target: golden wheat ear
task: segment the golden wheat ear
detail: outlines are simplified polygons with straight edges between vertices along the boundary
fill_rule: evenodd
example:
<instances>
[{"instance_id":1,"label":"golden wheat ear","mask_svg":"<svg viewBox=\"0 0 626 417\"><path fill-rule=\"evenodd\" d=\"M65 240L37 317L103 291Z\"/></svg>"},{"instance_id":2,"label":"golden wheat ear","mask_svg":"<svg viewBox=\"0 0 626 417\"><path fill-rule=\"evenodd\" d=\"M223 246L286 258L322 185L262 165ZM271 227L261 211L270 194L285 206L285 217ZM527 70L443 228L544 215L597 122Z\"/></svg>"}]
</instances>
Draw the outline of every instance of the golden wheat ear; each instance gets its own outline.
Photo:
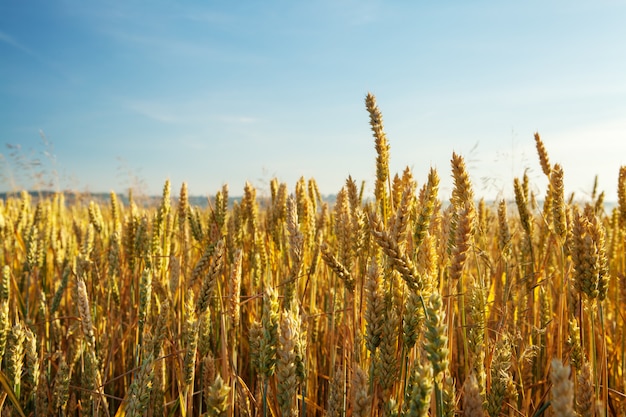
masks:
<instances>
[{"instance_id":1,"label":"golden wheat ear","mask_svg":"<svg viewBox=\"0 0 626 417\"><path fill-rule=\"evenodd\" d=\"M367 110L370 116L370 124L375 140L375 149L377 154L376 163L376 173L375 196L379 212L385 222L391 209L389 198L390 179L389 164L389 145L386 134L384 130L382 114L376 102L374 94L368 93L365 101Z\"/></svg>"}]
</instances>

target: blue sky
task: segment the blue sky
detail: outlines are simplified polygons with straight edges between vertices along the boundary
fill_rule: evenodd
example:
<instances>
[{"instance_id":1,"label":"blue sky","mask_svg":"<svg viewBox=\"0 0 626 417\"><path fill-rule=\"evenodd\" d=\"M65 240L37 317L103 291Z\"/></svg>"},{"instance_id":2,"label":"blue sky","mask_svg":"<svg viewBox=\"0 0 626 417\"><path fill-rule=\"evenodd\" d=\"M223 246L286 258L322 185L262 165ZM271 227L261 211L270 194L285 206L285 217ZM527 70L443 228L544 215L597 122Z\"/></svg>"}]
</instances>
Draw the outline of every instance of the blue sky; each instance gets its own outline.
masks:
<instances>
[{"instance_id":1,"label":"blue sky","mask_svg":"<svg viewBox=\"0 0 626 417\"><path fill-rule=\"evenodd\" d=\"M543 196L545 184L534 148L533 133L539 130L552 161L564 165L566 189L582 198L590 194L595 174L608 199L615 199L619 166L626 164L626 8L624 1L466 1L416 2L356 0L297 1L121 1L36 0L0 3L0 190L32 185L28 178L38 175L56 188L96 191L124 191L129 185L157 195L168 177L176 194L185 180L192 194L212 195L226 182L233 196L239 194L248 180L263 192L273 176L293 187L300 176L315 178L323 194L336 194L350 174L372 191L375 175L375 151L363 99L369 90L377 96L390 143L392 173L411 167L419 184L425 182L430 166L436 167L442 179L441 199L449 198L451 187L449 161L453 150L465 156L477 195L492 198L512 195L512 179L528 170L538 196ZM42 162L31 170L19 166L19 159Z\"/></svg>"}]
</instances>

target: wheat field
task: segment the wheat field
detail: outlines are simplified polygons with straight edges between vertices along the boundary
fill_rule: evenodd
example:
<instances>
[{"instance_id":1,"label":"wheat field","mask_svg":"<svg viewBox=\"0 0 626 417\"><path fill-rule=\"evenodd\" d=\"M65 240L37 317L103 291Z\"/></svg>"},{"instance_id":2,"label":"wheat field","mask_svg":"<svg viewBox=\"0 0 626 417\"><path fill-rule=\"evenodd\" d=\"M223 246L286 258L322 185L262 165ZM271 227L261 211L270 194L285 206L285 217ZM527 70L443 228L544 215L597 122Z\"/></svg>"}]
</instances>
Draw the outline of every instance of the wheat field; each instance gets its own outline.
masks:
<instances>
[{"instance_id":1,"label":"wheat field","mask_svg":"<svg viewBox=\"0 0 626 417\"><path fill-rule=\"evenodd\" d=\"M562 166L551 163L540 135L535 135L539 166L549 181L544 195L534 195L524 173L512 183L515 201L476 201L464 158L454 153L450 161L454 187L451 196L440 196L438 171L389 173L390 144L373 94L365 99L376 150L374 196L365 197L365 185L349 177L332 205L323 200L314 179L298 181L293 190L274 178L267 197L260 197L250 184L245 185L242 198L231 204L227 185L217 192L207 208L189 206L186 183L174 198L166 181L159 205L142 207L131 199L125 206L113 192L108 201L66 203L64 193L37 199L26 192L0 202L0 341L1 416L473 416L626 416L626 251L626 165L619 170L618 206L606 213L603 194L594 189L589 203L578 203L564 193Z\"/></svg>"}]
</instances>

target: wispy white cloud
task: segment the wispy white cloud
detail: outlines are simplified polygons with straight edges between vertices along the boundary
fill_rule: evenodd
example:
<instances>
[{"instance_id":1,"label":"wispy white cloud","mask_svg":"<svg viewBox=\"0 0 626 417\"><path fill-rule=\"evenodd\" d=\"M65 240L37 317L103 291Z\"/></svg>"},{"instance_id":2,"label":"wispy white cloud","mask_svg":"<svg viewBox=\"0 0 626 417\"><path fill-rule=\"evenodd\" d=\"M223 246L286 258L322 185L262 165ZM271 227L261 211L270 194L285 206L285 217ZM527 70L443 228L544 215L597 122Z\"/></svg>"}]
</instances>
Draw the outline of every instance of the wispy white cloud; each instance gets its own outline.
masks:
<instances>
[{"instance_id":1,"label":"wispy white cloud","mask_svg":"<svg viewBox=\"0 0 626 417\"><path fill-rule=\"evenodd\" d=\"M241 115L220 115L215 117L219 121L230 124L234 124L247 125L259 122L260 118Z\"/></svg>"},{"instance_id":2,"label":"wispy white cloud","mask_svg":"<svg viewBox=\"0 0 626 417\"><path fill-rule=\"evenodd\" d=\"M152 8L135 9L130 2L109 2L105 3L95 2L87 2L75 0L61 0L62 9L67 16L89 22L116 21L127 21L138 18L145 17L146 13Z\"/></svg>"},{"instance_id":3,"label":"wispy white cloud","mask_svg":"<svg viewBox=\"0 0 626 417\"><path fill-rule=\"evenodd\" d=\"M29 48L24 45L18 41L8 34L0 30L0 41L5 43L33 57L39 58L37 54Z\"/></svg>"},{"instance_id":4,"label":"wispy white cloud","mask_svg":"<svg viewBox=\"0 0 626 417\"><path fill-rule=\"evenodd\" d=\"M206 32L201 38L183 38L177 34L181 31L177 26L173 26L166 30L154 30L150 28L140 30L129 27L104 24L97 29L102 35L117 43L122 48L128 48L142 55L150 57L160 61L166 60L184 62L194 62L199 66L218 63L230 63L240 65L259 65L267 61L266 57L256 51L241 45L235 46L219 42Z\"/></svg>"},{"instance_id":5,"label":"wispy white cloud","mask_svg":"<svg viewBox=\"0 0 626 417\"><path fill-rule=\"evenodd\" d=\"M606 155L606 159L620 160L622 163L626 162L626 118L608 120L597 123L592 123L574 128L566 128L553 133L550 139L552 146L559 150L568 152L573 150L581 152L580 156L584 158L586 153L596 150L603 152L611 151L609 155Z\"/></svg>"},{"instance_id":6,"label":"wispy white cloud","mask_svg":"<svg viewBox=\"0 0 626 417\"><path fill-rule=\"evenodd\" d=\"M574 81L559 80L555 78L542 80L541 82L521 82L515 85L495 83L485 88L481 87L475 88L468 86L461 91L457 90L441 91L433 91L433 101L447 104L474 105L481 103L498 103L502 104L512 103L518 106L527 106L533 104L539 104L552 103L556 101L563 102L571 102L596 98L602 98L626 96L626 83L617 84L611 81L575 85Z\"/></svg>"},{"instance_id":7,"label":"wispy white cloud","mask_svg":"<svg viewBox=\"0 0 626 417\"><path fill-rule=\"evenodd\" d=\"M212 52L211 46L198 40L183 39L177 23L179 12L177 8L170 10L163 10L156 6L152 8L142 8L126 2L114 2L106 7L96 3L85 4L74 0L65 0L65 13L73 18L88 22L91 30L126 47L138 47L144 52L154 53L155 56L168 56L172 55L194 57L206 56Z\"/></svg>"},{"instance_id":8,"label":"wispy white cloud","mask_svg":"<svg viewBox=\"0 0 626 417\"><path fill-rule=\"evenodd\" d=\"M206 10L195 10L190 13L188 12L180 14L182 18L193 22L198 22L211 24L224 25L235 23L236 19L233 15L221 12Z\"/></svg>"},{"instance_id":9,"label":"wispy white cloud","mask_svg":"<svg viewBox=\"0 0 626 417\"><path fill-rule=\"evenodd\" d=\"M54 61L49 59L35 50L25 45L6 32L0 31L0 42L7 44L23 53L39 63L43 67L50 70L68 80L74 80L75 76L60 64Z\"/></svg>"},{"instance_id":10,"label":"wispy white cloud","mask_svg":"<svg viewBox=\"0 0 626 417\"><path fill-rule=\"evenodd\" d=\"M122 29L106 28L101 32L111 38L125 45L136 46L148 51L153 51L160 55L164 53L168 56L174 55L190 57L204 57L214 55L214 50L205 44L188 41L179 40L173 37L150 34L137 34Z\"/></svg>"},{"instance_id":11,"label":"wispy white cloud","mask_svg":"<svg viewBox=\"0 0 626 417\"><path fill-rule=\"evenodd\" d=\"M320 9L320 2L314 2L310 5L312 13L322 10L324 14L317 16L324 20L331 20L340 21L343 26L347 25L352 26L360 26L369 24L378 20L383 13L387 13L391 8L382 8L379 0L352 0L338 1L331 0L321 2L322 6Z\"/></svg>"},{"instance_id":12,"label":"wispy white cloud","mask_svg":"<svg viewBox=\"0 0 626 417\"><path fill-rule=\"evenodd\" d=\"M156 99L132 98L120 98L123 107L132 112L164 124L183 124L188 125L206 124L207 122L216 123L220 125L235 125L246 126L261 122L261 118L253 115L239 114L216 113L210 109L212 106L204 100L195 98L174 100L170 98L166 100Z\"/></svg>"},{"instance_id":13,"label":"wispy white cloud","mask_svg":"<svg viewBox=\"0 0 626 417\"><path fill-rule=\"evenodd\" d=\"M348 1L343 7L343 13L348 20L349 24L356 26L366 25L375 22L380 17L381 11L380 5L378 1L372 0L370 1Z\"/></svg>"},{"instance_id":14,"label":"wispy white cloud","mask_svg":"<svg viewBox=\"0 0 626 417\"><path fill-rule=\"evenodd\" d=\"M211 144L207 141L205 137L198 133L191 134L185 134L177 136L177 142L181 149L196 151L205 151L211 147Z\"/></svg>"},{"instance_id":15,"label":"wispy white cloud","mask_svg":"<svg viewBox=\"0 0 626 417\"><path fill-rule=\"evenodd\" d=\"M158 122L166 124L173 124L185 122L185 118L181 112L176 111L174 107L156 100L136 99L123 99L123 106L132 112L143 116Z\"/></svg>"}]
</instances>

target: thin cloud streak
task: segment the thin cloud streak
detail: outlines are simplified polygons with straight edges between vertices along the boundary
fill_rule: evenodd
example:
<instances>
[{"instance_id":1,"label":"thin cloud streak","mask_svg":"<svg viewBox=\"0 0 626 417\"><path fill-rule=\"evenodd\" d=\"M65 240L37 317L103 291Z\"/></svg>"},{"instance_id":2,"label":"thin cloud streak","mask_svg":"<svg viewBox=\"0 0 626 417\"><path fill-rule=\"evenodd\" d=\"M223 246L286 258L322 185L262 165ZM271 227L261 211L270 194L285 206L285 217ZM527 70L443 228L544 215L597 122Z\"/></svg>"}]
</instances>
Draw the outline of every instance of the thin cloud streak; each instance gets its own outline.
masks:
<instances>
[{"instance_id":1,"label":"thin cloud streak","mask_svg":"<svg viewBox=\"0 0 626 417\"><path fill-rule=\"evenodd\" d=\"M260 123L263 119L261 117L249 114L231 114L213 110L216 105L208 100L192 98L188 98L180 100L167 99L118 98L118 101L122 107L134 114L140 115L163 124L182 125L187 127L213 125L237 125L246 126Z\"/></svg>"},{"instance_id":2,"label":"thin cloud streak","mask_svg":"<svg viewBox=\"0 0 626 417\"><path fill-rule=\"evenodd\" d=\"M177 40L170 37L150 35L141 35L128 32L122 30L110 29L103 29L102 33L125 46L136 46L140 47L145 51L153 52L156 54L166 53L168 55L182 55L190 58L197 57L204 57L213 55L216 51L202 44ZM148 49L143 49L144 47L148 47Z\"/></svg>"},{"instance_id":3,"label":"thin cloud streak","mask_svg":"<svg viewBox=\"0 0 626 417\"><path fill-rule=\"evenodd\" d=\"M55 74L62 77L66 81L74 81L76 77L62 66L55 62L48 59L36 51L23 44L10 35L0 30L0 41L20 51L35 60L42 66L50 70Z\"/></svg>"},{"instance_id":4,"label":"thin cloud streak","mask_svg":"<svg viewBox=\"0 0 626 417\"><path fill-rule=\"evenodd\" d=\"M158 122L166 124L172 124L183 123L184 121L181 117L173 112L168 108L157 102L151 101L132 100L125 103L125 107L132 112L141 115Z\"/></svg>"},{"instance_id":5,"label":"thin cloud streak","mask_svg":"<svg viewBox=\"0 0 626 417\"><path fill-rule=\"evenodd\" d=\"M36 57L38 56L29 48L23 45L8 34L2 31L0 31L0 41L5 43L31 56Z\"/></svg>"}]
</instances>

